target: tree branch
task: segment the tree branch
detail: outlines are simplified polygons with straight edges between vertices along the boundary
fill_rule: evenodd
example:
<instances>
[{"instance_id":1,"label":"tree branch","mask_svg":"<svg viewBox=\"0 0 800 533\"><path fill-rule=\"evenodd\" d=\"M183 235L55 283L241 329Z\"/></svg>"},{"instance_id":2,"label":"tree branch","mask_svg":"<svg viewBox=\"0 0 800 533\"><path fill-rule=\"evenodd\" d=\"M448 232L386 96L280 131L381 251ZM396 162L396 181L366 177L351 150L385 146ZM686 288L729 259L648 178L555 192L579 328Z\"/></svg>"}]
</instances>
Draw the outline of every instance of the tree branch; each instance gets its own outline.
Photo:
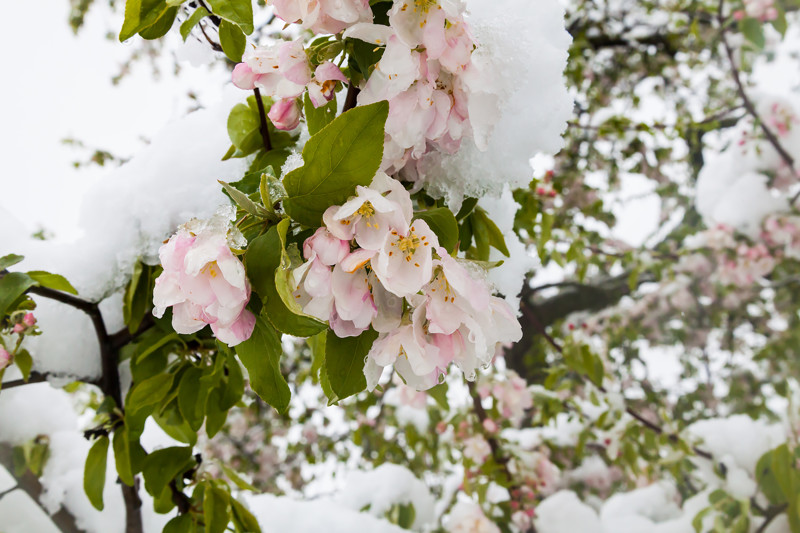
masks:
<instances>
[{"instance_id":1,"label":"tree branch","mask_svg":"<svg viewBox=\"0 0 800 533\"><path fill-rule=\"evenodd\" d=\"M741 77L739 69L736 64L733 51L728 41L726 33L727 29L727 24L724 14L724 0L720 0L718 7L718 20L720 28L720 38L729 63L738 94L742 100L744 106L747 111L753 118L764 134L768 141L778 153L783 161L791 171L793 175L797 175L794 166L794 159L781 144L778 138L759 116L753 103L746 93ZM800 196L800 191L791 200L792 205Z\"/></svg>"},{"instance_id":2,"label":"tree branch","mask_svg":"<svg viewBox=\"0 0 800 533\"><path fill-rule=\"evenodd\" d=\"M268 125L268 118L264 107L259 88L253 88L258 109L260 122L260 126L259 130L262 136L263 144L265 151L269 152L272 148Z\"/></svg>"},{"instance_id":3,"label":"tree branch","mask_svg":"<svg viewBox=\"0 0 800 533\"><path fill-rule=\"evenodd\" d=\"M40 499L43 492L43 488L37 477L29 470L19 477L14 476L13 447L7 444L0 443L0 462L11 475L15 477L17 484L16 488L27 493L30 498L39 505ZM50 518L61 533L82 533L82 531L77 525L74 516L62 506L57 512L51 515L43 510Z\"/></svg>"},{"instance_id":4,"label":"tree branch","mask_svg":"<svg viewBox=\"0 0 800 533\"><path fill-rule=\"evenodd\" d=\"M357 105L357 97L360 91L358 87L351 81L348 86L348 90L346 96L345 102L343 108L343 113L353 108Z\"/></svg>"}]
</instances>

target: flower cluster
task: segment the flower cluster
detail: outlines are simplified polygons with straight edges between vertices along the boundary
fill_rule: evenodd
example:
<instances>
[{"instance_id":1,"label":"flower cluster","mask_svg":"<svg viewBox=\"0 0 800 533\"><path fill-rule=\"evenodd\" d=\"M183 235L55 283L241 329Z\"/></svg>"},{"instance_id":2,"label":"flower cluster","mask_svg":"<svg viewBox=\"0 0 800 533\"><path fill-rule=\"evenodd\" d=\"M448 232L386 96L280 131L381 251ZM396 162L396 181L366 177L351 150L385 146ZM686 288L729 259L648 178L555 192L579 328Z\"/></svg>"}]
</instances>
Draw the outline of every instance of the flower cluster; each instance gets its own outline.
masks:
<instances>
[{"instance_id":1,"label":"flower cluster","mask_svg":"<svg viewBox=\"0 0 800 533\"><path fill-rule=\"evenodd\" d=\"M383 168L389 171L401 170L409 160L417 160L432 149L453 153L459 149L462 138L473 135L476 118L480 129L491 127L494 119L490 110L483 116L470 116L470 95L480 92L491 93L491 80L472 60L472 54L477 45L464 18L464 5L460 2L441 2L437 0L396 0L389 12L389 26L361 23L354 25L343 34L385 48L381 58L359 95L359 104L367 104L382 100L389 100L390 109L387 121ZM475 135L477 145L483 146L482 135Z\"/></svg>"},{"instance_id":2,"label":"flower cluster","mask_svg":"<svg viewBox=\"0 0 800 533\"><path fill-rule=\"evenodd\" d=\"M762 22L775 20L778 16L778 12L774 5L774 0L744 0L744 11L740 10L734 12L733 14L735 19L739 20L743 19L745 16L755 18Z\"/></svg>"},{"instance_id":3,"label":"flower cluster","mask_svg":"<svg viewBox=\"0 0 800 533\"><path fill-rule=\"evenodd\" d=\"M301 40L250 49L243 55L243 62L236 65L232 75L233 84L242 89L249 90L259 88L265 95L276 99L270 110L268 116L277 129L291 130L299 126L301 105L298 99L306 90L313 105L318 108L330 101L334 96L337 82L347 83L347 79L336 65L327 60L312 70Z\"/></svg>"},{"instance_id":4,"label":"flower cluster","mask_svg":"<svg viewBox=\"0 0 800 533\"><path fill-rule=\"evenodd\" d=\"M231 251L231 245L242 249L245 243L241 234L229 225L235 214L235 209L231 207L220 211L208 221L194 219L183 225L159 250L160 261L164 271L156 280L153 295L154 312L155 317L162 317L167 307L172 307L172 326L179 334L190 334L198 331L209 324L214 334L220 341L233 346L249 338L255 326L255 316L245 308L250 298L251 289L242 263Z\"/></svg>"},{"instance_id":5,"label":"flower cluster","mask_svg":"<svg viewBox=\"0 0 800 533\"><path fill-rule=\"evenodd\" d=\"M318 229L304 244L305 262L294 271L295 295L304 312L329 322L332 330L339 337L357 336L371 327L380 334L368 355L364 370L370 390L375 387L384 367L393 365L407 383L420 391L438 384L450 362L454 362L473 380L477 366L489 364L499 344L520 340L521 329L507 302L491 295L488 285L471 274L439 244L437 237L424 220L414 219L410 195L399 182L379 171L369 187L357 186L356 195L340 206L331 206L323 215L324 227Z\"/></svg>"},{"instance_id":6,"label":"flower cluster","mask_svg":"<svg viewBox=\"0 0 800 533\"><path fill-rule=\"evenodd\" d=\"M273 0L274 12L277 17L288 23L299 23L303 28L308 29L318 34L335 34L358 22L372 22L373 16L368 0Z\"/></svg>"}]
</instances>

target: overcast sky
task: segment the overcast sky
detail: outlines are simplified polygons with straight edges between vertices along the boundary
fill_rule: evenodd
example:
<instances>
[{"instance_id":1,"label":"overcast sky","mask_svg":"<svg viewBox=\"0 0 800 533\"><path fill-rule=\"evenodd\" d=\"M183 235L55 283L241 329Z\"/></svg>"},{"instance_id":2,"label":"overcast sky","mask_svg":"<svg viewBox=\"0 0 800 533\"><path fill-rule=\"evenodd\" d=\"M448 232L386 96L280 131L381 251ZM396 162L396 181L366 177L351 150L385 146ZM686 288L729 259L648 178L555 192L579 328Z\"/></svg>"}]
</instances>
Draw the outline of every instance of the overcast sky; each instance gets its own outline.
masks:
<instances>
[{"instance_id":1,"label":"overcast sky","mask_svg":"<svg viewBox=\"0 0 800 533\"><path fill-rule=\"evenodd\" d=\"M185 63L179 80L166 71L159 81L153 79L152 70L146 61L138 62L131 75L116 87L110 82L135 47L103 38L108 31L116 32L122 22L102 2L96 2L85 27L77 37L68 26L69 4L67 0L27 0L23 2L3 2L7 19L21 22L6 25L0 37L3 52L2 67L7 76L0 88L0 115L4 127L0 131L0 143L4 169L0 177L3 187L0 196L0 224L10 213L32 231L42 226L64 240L78 236L77 224L80 200L85 190L95 181L109 176L109 169L95 166L79 170L73 168L72 161L89 158L89 151L73 149L62 144L62 139L72 137L84 142L88 147L105 149L122 156L129 156L143 145L142 137L149 138L170 119L184 114L191 104L186 95L190 87L206 102L215 100L225 79L222 69L211 72L205 67L195 68Z\"/></svg>"}]
</instances>

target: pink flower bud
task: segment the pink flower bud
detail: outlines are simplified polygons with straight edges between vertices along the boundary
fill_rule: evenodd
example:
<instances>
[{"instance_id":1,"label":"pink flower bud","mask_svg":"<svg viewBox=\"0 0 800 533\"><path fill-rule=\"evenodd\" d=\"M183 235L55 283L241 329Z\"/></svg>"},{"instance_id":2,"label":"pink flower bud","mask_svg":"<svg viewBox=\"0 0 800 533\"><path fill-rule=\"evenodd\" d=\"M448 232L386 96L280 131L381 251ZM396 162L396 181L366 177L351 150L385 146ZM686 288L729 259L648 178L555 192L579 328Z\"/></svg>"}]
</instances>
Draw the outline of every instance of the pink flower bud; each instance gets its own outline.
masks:
<instances>
[{"instance_id":1,"label":"pink flower bud","mask_svg":"<svg viewBox=\"0 0 800 533\"><path fill-rule=\"evenodd\" d=\"M738 21L742 20L744 17L745 16L744 11L740 10L738 10L733 12L733 18Z\"/></svg>"},{"instance_id":2,"label":"pink flower bud","mask_svg":"<svg viewBox=\"0 0 800 533\"><path fill-rule=\"evenodd\" d=\"M277 129L289 131L297 127L300 121L300 107L296 99L280 99L271 106L268 116Z\"/></svg>"},{"instance_id":3,"label":"pink flower bud","mask_svg":"<svg viewBox=\"0 0 800 533\"><path fill-rule=\"evenodd\" d=\"M499 429L497 424L492 420L487 418L483 422L483 426L486 431L490 433L496 433Z\"/></svg>"},{"instance_id":4,"label":"pink flower bud","mask_svg":"<svg viewBox=\"0 0 800 533\"><path fill-rule=\"evenodd\" d=\"M1 370L9 366L11 359L11 354L2 347L0 347L0 370Z\"/></svg>"},{"instance_id":5,"label":"pink flower bud","mask_svg":"<svg viewBox=\"0 0 800 533\"><path fill-rule=\"evenodd\" d=\"M238 63L235 67L232 74L232 82L237 87L244 90L253 90L255 87L255 82L259 75L253 72L249 66L245 63Z\"/></svg>"},{"instance_id":6,"label":"pink flower bud","mask_svg":"<svg viewBox=\"0 0 800 533\"><path fill-rule=\"evenodd\" d=\"M26 328L23 324L19 323L14 325L13 329L13 333L19 334L23 333L26 329Z\"/></svg>"},{"instance_id":7,"label":"pink flower bud","mask_svg":"<svg viewBox=\"0 0 800 533\"><path fill-rule=\"evenodd\" d=\"M27 326L29 327L33 327L36 323L36 319L32 313L26 313L23 319L23 323Z\"/></svg>"},{"instance_id":8,"label":"pink flower bud","mask_svg":"<svg viewBox=\"0 0 800 533\"><path fill-rule=\"evenodd\" d=\"M441 421L437 423L436 428L436 432L439 434L443 434L447 429L447 424L443 421Z\"/></svg>"}]
</instances>

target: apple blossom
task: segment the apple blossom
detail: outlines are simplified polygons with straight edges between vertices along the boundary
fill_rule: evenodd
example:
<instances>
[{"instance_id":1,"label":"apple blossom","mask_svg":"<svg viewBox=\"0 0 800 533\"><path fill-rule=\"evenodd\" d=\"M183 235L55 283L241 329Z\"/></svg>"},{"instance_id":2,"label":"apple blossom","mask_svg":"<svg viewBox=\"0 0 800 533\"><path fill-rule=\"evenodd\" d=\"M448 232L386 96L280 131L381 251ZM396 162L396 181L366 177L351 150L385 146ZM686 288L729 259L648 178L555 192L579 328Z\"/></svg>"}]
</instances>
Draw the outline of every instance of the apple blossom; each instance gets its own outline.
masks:
<instances>
[{"instance_id":1,"label":"apple blossom","mask_svg":"<svg viewBox=\"0 0 800 533\"><path fill-rule=\"evenodd\" d=\"M277 129L288 131L295 129L300 123L301 110L297 99L292 98L290 99L281 99L277 101L272 105L267 115Z\"/></svg>"},{"instance_id":2,"label":"apple blossom","mask_svg":"<svg viewBox=\"0 0 800 533\"><path fill-rule=\"evenodd\" d=\"M229 227L229 221L236 212L231 208L222 210L208 221L193 220L181 227L158 251L164 271L156 280L153 294L154 312L155 317L162 317L168 306L173 308L172 325L177 333L190 334L198 331L208 324L217 338L231 347L249 338L254 328L255 316L245 308L250 298L250 285L241 262L230 250L229 238L241 244L241 237Z\"/></svg>"},{"instance_id":3,"label":"apple blossom","mask_svg":"<svg viewBox=\"0 0 800 533\"><path fill-rule=\"evenodd\" d=\"M356 186L356 195L340 206L331 206L323 213L323 220L331 234L342 240L355 240L363 248L369 250L380 250L392 230L406 233L412 217L412 206L409 194L402 185L382 172L378 172L369 187Z\"/></svg>"},{"instance_id":4,"label":"apple blossom","mask_svg":"<svg viewBox=\"0 0 800 533\"><path fill-rule=\"evenodd\" d=\"M449 533L500 533L500 529L486 517L479 505L473 502L458 501L452 508L446 520L446 531Z\"/></svg>"},{"instance_id":5,"label":"apple blossom","mask_svg":"<svg viewBox=\"0 0 800 533\"><path fill-rule=\"evenodd\" d=\"M486 440L480 435L476 435L464 441L463 456L477 465L481 465L491 452L491 448Z\"/></svg>"},{"instance_id":6,"label":"apple blossom","mask_svg":"<svg viewBox=\"0 0 800 533\"><path fill-rule=\"evenodd\" d=\"M350 253L350 246L348 241L337 238L324 227L319 227L314 234L305 241L303 247L303 252L306 259L310 261L318 257L322 264L328 266L332 266L342 261Z\"/></svg>"},{"instance_id":7,"label":"apple blossom","mask_svg":"<svg viewBox=\"0 0 800 533\"><path fill-rule=\"evenodd\" d=\"M392 229L377 256L372 262L373 270L385 288L390 292L402 297L415 294L421 290L424 285L430 281L433 268L432 249L438 246L438 238L428 226L426 222L418 219L411 224L406 234Z\"/></svg>"},{"instance_id":8,"label":"apple blossom","mask_svg":"<svg viewBox=\"0 0 800 533\"><path fill-rule=\"evenodd\" d=\"M308 95L314 107L317 108L332 100L335 94L337 82L349 83L348 80L337 66L329 61L325 61L316 68L312 79L307 85Z\"/></svg>"},{"instance_id":9,"label":"apple blossom","mask_svg":"<svg viewBox=\"0 0 800 533\"><path fill-rule=\"evenodd\" d=\"M265 96L281 99L290 99L300 96L311 79L311 71L302 42L298 41L286 42L267 46L248 49L243 56L243 62L236 65L232 75L233 84L241 89L251 90L257 87L262 90Z\"/></svg>"},{"instance_id":10,"label":"apple blossom","mask_svg":"<svg viewBox=\"0 0 800 533\"><path fill-rule=\"evenodd\" d=\"M0 371L1 371L10 365L11 361L11 354L4 348L0 345Z\"/></svg>"},{"instance_id":11,"label":"apple blossom","mask_svg":"<svg viewBox=\"0 0 800 533\"><path fill-rule=\"evenodd\" d=\"M288 23L300 23L303 28L309 29L315 33L325 33L336 34L353 24L360 22L371 22L372 14L368 0L273 0L274 11L276 16Z\"/></svg>"}]
</instances>

